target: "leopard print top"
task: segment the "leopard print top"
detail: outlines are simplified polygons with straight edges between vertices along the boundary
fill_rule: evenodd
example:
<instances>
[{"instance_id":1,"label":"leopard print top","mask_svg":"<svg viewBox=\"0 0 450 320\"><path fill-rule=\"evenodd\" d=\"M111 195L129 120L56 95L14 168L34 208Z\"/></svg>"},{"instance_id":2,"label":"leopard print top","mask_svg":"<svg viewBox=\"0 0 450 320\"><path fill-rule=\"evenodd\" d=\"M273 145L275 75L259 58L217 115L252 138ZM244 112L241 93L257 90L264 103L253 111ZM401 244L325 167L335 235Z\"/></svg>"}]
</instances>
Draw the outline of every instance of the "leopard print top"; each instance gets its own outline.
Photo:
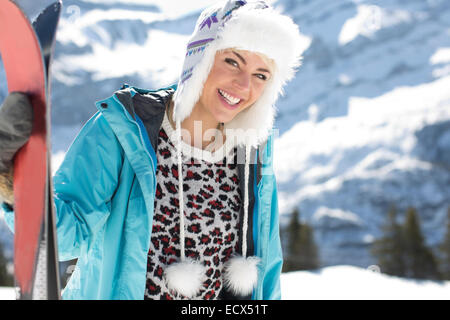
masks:
<instances>
[{"instance_id":1,"label":"leopard print top","mask_svg":"<svg viewBox=\"0 0 450 320\"><path fill-rule=\"evenodd\" d=\"M185 256L197 259L206 266L206 279L199 293L194 299L218 299L223 287L222 275L224 263L237 251L238 242L239 216L241 200L236 161L236 147L230 147L222 161L214 162L207 161L183 154L183 182L185 209ZM148 253L146 291L144 299L187 299L178 293L170 291L163 280L164 268L174 262L179 261L180 253L178 183L178 169L176 159L176 150L170 138L173 131L166 114L159 132L157 154L158 165L156 171L157 183L155 199L153 224L150 248Z\"/></svg>"}]
</instances>

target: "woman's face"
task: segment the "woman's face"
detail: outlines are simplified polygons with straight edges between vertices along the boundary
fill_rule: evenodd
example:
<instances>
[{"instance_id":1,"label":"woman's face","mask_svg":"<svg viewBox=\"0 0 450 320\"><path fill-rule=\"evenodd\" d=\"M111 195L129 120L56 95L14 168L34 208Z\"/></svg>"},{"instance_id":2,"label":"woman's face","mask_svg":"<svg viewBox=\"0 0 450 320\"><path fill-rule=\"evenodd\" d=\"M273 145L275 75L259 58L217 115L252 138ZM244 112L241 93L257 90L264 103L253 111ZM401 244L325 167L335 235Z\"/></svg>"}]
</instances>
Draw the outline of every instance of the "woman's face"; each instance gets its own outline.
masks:
<instances>
[{"instance_id":1,"label":"woman's face","mask_svg":"<svg viewBox=\"0 0 450 320\"><path fill-rule=\"evenodd\" d=\"M196 106L208 112L219 122L227 123L233 119L238 113L252 105L262 94L271 75L272 70L269 60L265 59L261 56L252 52L232 49L227 49L216 53L214 64L204 85L202 94Z\"/></svg>"}]
</instances>

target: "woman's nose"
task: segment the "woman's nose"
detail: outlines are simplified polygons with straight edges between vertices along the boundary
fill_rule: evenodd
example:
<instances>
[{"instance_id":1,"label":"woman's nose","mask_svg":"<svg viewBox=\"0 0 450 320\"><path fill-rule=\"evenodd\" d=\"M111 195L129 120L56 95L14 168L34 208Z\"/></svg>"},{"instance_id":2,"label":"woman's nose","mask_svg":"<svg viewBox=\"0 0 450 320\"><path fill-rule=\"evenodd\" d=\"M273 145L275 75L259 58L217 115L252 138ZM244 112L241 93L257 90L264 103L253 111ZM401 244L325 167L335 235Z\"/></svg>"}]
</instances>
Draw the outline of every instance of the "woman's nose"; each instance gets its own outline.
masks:
<instances>
[{"instance_id":1,"label":"woman's nose","mask_svg":"<svg viewBox=\"0 0 450 320\"><path fill-rule=\"evenodd\" d=\"M243 90L248 90L250 86L250 76L247 72L241 71L236 76L233 81L233 83L238 89Z\"/></svg>"}]
</instances>

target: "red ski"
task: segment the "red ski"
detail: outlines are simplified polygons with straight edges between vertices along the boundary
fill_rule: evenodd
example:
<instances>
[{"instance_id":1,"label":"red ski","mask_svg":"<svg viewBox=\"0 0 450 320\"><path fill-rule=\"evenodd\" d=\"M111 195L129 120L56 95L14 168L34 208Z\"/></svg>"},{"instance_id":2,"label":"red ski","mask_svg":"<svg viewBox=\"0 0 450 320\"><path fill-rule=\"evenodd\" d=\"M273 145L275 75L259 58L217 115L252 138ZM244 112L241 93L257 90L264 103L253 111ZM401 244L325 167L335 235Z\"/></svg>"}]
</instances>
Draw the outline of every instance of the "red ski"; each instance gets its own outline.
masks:
<instances>
[{"instance_id":1,"label":"red ski","mask_svg":"<svg viewBox=\"0 0 450 320\"><path fill-rule=\"evenodd\" d=\"M37 19L34 28L18 5L10 0L0 0L0 51L6 73L9 92L18 91L25 92L29 95L34 111L33 129L30 139L18 153L14 160L15 231L14 240L14 264L16 285L20 288L20 299L59 299L59 278L55 227L54 220L50 162L51 158L50 137L50 94L48 72L61 3L58 2L48 7Z\"/></svg>"}]
</instances>

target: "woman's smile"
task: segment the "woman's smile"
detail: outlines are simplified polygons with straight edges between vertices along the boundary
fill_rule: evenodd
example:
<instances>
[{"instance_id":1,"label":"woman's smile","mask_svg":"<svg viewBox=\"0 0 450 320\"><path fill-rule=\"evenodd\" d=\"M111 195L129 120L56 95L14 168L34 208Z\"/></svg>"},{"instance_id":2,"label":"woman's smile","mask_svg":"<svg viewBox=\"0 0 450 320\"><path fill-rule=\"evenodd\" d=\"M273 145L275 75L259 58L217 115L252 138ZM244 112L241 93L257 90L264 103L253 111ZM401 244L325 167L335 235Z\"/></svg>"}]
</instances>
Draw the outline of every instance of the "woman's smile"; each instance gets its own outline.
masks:
<instances>
[{"instance_id":1,"label":"woman's smile","mask_svg":"<svg viewBox=\"0 0 450 320\"><path fill-rule=\"evenodd\" d=\"M232 110L236 109L240 106L243 99L240 98L228 93L225 91L221 89L219 89L217 90L219 98L225 106L225 107L230 109Z\"/></svg>"}]
</instances>

